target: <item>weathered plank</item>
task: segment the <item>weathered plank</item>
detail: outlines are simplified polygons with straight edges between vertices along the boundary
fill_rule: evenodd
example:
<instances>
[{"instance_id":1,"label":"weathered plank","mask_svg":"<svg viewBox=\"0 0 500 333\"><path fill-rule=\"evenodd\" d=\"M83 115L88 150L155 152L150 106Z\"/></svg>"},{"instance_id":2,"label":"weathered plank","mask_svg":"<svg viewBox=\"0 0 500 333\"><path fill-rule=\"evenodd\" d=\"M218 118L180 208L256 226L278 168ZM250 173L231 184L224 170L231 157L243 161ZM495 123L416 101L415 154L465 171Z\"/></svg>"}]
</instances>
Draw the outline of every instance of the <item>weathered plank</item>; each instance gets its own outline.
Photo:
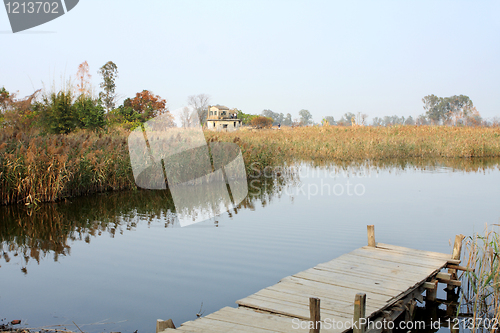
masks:
<instances>
[{"instance_id":1,"label":"weathered plank","mask_svg":"<svg viewBox=\"0 0 500 333\"><path fill-rule=\"evenodd\" d=\"M435 259L444 260L451 259L451 255L447 254L429 251L413 249L410 249L405 247L387 244L382 243L378 243L377 246L378 249L384 249L392 251L410 255L415 256L419 256L437 258Z\"/></svg>"}]
</instances>

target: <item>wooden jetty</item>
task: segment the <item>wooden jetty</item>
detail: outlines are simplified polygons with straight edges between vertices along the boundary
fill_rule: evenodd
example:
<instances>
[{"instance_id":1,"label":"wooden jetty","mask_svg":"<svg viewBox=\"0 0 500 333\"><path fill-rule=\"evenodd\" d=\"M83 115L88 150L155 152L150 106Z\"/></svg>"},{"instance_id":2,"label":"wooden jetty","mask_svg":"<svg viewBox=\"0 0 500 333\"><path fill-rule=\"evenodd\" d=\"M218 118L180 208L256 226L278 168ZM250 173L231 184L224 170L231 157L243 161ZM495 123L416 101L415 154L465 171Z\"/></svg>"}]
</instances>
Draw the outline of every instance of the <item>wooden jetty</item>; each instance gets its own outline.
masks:
<instances>
[{"instance_id":1,"label":"wooden jetty","mask_svg":"<svg viewBox=\"0 0 500 333\"><path fill-rule=\"evenodd\" d=\"M461 285L456 276L456 270L466 270L459 265L463 235L456 236L452 255L412 249L387 244L375 243L374 226L368 226L368 245L299 273L283 278L279 283L261 290L254 294L237 301L238 308L227 307L204 317L184 323L176 329L171 320L166 321L158 320L156 331L168 333L183 332L197 333L248 332L333 332L338 333L350 331L357 333L382 331L376 323L393 321L402 314L410 315L417 301L423 301L423 291L426 291L426 300L435 302L438 283L445 283L450 289ZM447 268L449 272L440 272Z\"/></svg>"}]
</instances>

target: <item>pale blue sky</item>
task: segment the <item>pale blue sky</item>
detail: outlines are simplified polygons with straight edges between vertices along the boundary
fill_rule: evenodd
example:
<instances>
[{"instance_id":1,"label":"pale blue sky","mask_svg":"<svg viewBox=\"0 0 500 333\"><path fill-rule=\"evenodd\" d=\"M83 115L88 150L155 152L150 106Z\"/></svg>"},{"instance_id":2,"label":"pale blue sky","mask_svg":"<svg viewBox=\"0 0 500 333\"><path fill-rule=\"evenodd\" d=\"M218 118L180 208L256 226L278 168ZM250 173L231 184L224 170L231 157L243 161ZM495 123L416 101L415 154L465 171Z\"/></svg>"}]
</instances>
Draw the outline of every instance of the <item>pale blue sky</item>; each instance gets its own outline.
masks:
<instances>
[{"instance_id":1,"label":"pale blue sky","mask_svg":"<svg viewBox=\"0 0 500 333\"><path fill-rule=\"evenodd\" d=\"M60 18L22 33L12 34L5 9L0 10L1 65L0 84L25 96L39 88L61 82L61 75L74 76L80 63L88 60L96 89L99 83L98 68L111 59L118 65L117 92L123 97L133 96L136 92L148 89L168 100L170 110L184 106L188 95L204 93L212 97L211 102L238 108L247 113L259 113L264 109L291 114L296 118L300 109L309 109L317 123L327 114L339 118L346 112L365 112L371 117L388 115L415 116L423 113L421 98L429 94L444 96L464 94L471 98L484 118L500 116L500 1L320 1L293 0L241 1L177 1L81 0L74 9Z\"/></svg>"}]
</instances>

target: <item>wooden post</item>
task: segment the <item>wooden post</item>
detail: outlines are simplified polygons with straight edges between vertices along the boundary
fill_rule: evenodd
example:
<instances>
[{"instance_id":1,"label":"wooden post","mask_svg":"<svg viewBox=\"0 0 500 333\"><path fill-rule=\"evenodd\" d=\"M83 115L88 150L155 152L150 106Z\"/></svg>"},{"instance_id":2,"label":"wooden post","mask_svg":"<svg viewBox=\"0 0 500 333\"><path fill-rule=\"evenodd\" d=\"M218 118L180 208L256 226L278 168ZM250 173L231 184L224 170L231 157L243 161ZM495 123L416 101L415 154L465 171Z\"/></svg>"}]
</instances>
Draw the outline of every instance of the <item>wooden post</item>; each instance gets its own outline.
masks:
<instances>
[{"instance_id":1,"label":"wooden post","mask_svg":"<svg viewBox=\"0 0 500 333\"><path fill-rule=\"evenodd\" d=\"M176 328L171 318L165 321L161 319L159 319L157 320L156 329L156 333L162 332L168 328L172 328L174 329Z\"/></svg>"},{"instance_id":2,"label":"wooden post","mask_svg":"<svg viewBox=\"0 0 500 333\"><path fill-rule=\"evenodd\" d=\"M462 241L464 237L464 235L460 234L461 235L456 235L455 238L452 255L452 259L459 260L460 260L461 255ZM448 269L448 273L451 274L451 280L457 280L457 278L456 269ZM446 288L447 291L455 289L453 285L448 284Z\"/></svg>"},{"instance_id":3,"label":"wooden post","mask_svg":"<svg viewBox=\"0 0 500 333\"><path fill-rule=\"evenodd\" d=\"M452 258L453 259L459 260L461 256L462 241L464 237L464 235L460 234L461 235L456 235L453 249Z\"/></svg>"},{"instance_id":4,"label":"wooden post","mask_svg":"<svg viewBox=\"0 0 500 333\"><path fill-rule=\"evenodd\" d=\"M363 320L363 324L360 320L365 318L366 306L366 294L364 293L357 293L355 297L354 306L354 316L353 320L354 324L353 329L353 333L364 333L366 328Z\"/></svg>"},{"instance_id":5,"label":"wooden post","mask_svg":"<svg viewBox=\"0 0 500 333\"><path fill-rule=\"evenodd\" d=\"M310 329L309 333L319 333L321 325L320 320L321 322L320 315L320 299L318 298L310 297L309 300L310 316L310 320L314 325L314 327Z\"/></svg>"},{"instance_id":6,"label":"wooden post","mask_svg":"<svg viewBox=\"0 0 500 333\"><path fill-rule=\"evenodd\" d=\"M375 239L374 226L375 225L367 225L368 242L368 246L372 247L376 247Z\"/></svg>"},{"instance_id":7,"label":"wooden post","mask_svg":"<svg viewBox=\"0 0 500 333\"><path fill-rule=\"evenodd\" d=\"M428 283L429 287L426 287L426 303L428 302L432 302L436 301L437 296L438 280L434 280ZM431 283L432 284L432 288L430 288Z\"/></svg>"},{"instance_id":8,"label":"wooden post","mask_svg":"<svg viewBox=\"0 0 500 333\"><path fill-rule=\"evenodd\" d=\"M459 333L459 325L453 325L453 323L456 323L457 313L457 306L459 298L459 293L456 293L454 289L451 289L446 291L447 295L447 303L448 303L446 307L446 316L451 319L451 323L449 329L450 329L450 333Z\"/></svg>"}]
</instances>

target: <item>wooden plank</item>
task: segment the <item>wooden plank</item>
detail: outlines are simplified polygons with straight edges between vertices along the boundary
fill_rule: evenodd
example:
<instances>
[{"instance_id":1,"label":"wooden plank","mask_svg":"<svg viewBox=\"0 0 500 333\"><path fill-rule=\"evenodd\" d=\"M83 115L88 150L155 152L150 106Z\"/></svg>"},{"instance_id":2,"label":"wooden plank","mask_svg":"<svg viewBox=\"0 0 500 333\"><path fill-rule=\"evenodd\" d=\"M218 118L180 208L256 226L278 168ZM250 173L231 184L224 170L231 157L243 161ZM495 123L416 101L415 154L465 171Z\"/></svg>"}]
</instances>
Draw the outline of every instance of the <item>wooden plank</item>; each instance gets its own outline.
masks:
<instances>
[{"instance_id":1,"label":"wooden plank","mask_svg":"<svg viewBox=\"0 0 500 333\"><path fill-rule=\"evenodd\" d=\"M240 311L240 316L246 316L248 312L250 317L249 323L252 324L259 319L261 315L268 316L270 320L281 322L284 325L281 327L272 327L277 331L283 330L288 333L291 332L309 332L309 329L303 330L298 328L298 326L293 324L298 322L298 320L293 318L276 315L271 315L263 313L257 312L247 308L241 307L236 310ZM323 333L339 333L343 330L329 328L322 328L321 331ZM303 327L307 327L308 322L300 321L299 325L302 325ZM241 322L244 319L238 318Z\"/></svg>"},{"instance_id":2,"label":"wooden plank","mask_svg":"<svg viewBox=\"0 0 500 333\"><path fill-rule=\"evenodd\" d=\"M437 279L450 280L451 278L451 274L449 273L439 272L436 276Z\"/></svg>"},{"instance_id":3,"label":"wooden plank","mask_svg":"<svg viewBox=\"0 0 500 333\"><path fill-rule=\"evenodd\" d=\"M411 283L399 281L388 281L383 279L383 277L378 278L368 275L362 276L345 274L332 271L326 271L314 268L312 268L294 275L292 276L335 285L341 285L346 286L351 285L368 287L387 292L392 295L395 293L399 293L414 285L414 282Z\"/></svg>"},{"instance_id":4,"label":"wooden plank","mask_svg":"<svg viewBox=\"0 0 500 333\"><path fill-rule=\"evenodd\" d=\"M365 246L355 250L349 253L354 254L359 254L361 253L365 255L369 254L371 255L375 255L381 258L388 260L396 259L400 260L404 259L404 262L412 264L418 266L424 266L422 267L441 265L441 263L445 262L448 260L431 257L418 256L408 253L408 254L384 249L380 248L374 248Z\"/></svg>"},{"instance_id":5,"label":"wooden plank","mask_svg":"<svg viewBox=\"0 0 500 333\"><path fill-rule=\"evenodd\" d=\"M374 255L377 260L373 260L373 256L359 256L352 252L339 256L338 258L323 264L331 264L337 262L357 263L360 264L373 266L382 268L385 267L397 269L404 269L405 272L409 274L428 274L429 271L433 271L435 267L434 265L425 267L417 266L412 263L399 259L397 262L385 259L380 256Z\"/></svg>"},{"instance_id":6,"label":"wooden plank","mask_svg":"<svg viewBox=\"0 0 500 333\"><path fill-rule=\"evenodd\" d=\"M406 256L401 254L393 253L374 248L365 247L355 250L350 253L351 255L363 257L381 261L386 262L384 261L405 264L409 264L416 267L433 268L442 266L444 267L447 263L443 260L432 259L428 259Z\"/></svg>"},{"instance_id":7,"label":"wooden plank","mask_svg":"<svg viewBox=\"0 0 500 333\"><path fill-rule=\"evenodd\" d=\"M227 333L232 332L255 333L259 333L279 332L271 329L264 329L256 327L251 327L235 323L207 318L202 318L197 320L185 323L181 328L189 330L192 332L203 333L207 332L214 333Z\"/></svg>"},{"instance_id":8,"label":"wooden plank","mask_svg":"<svg viewBox=\"0 0 500 333\"><path fill-rule=\"evenodd\" d=\"M283 285L282 283L263 289L258 293L268 290L274 292L278 292L302 297L306 298L312 296L323 298L324 302L335 302L338 308L352 309L353 303L348 301L348 300L344 294L336 293L335 291L313 288L309 286L297 285L299 284L289 285L291 284ZM386 305L386 302L375 299L368 297L367 309L371 309L375 310L381 307ZM352 313L352 310L348 310L348 313Z\"/></svg>"},{"instance_id":9,"label":"wooden plank","mask_svg":"<svg viewBox=\"0 0 500 333\"><path fill-rule=\"evenodd\" d=\"M304 279L300 278L292 277L288 277L281 283L285 282L307 286L307 287L327 290L331 292L337 293L343 297L347 299L354 299L355 294L359 292L363 292L368 294L370 298L385 302L390 299L390 295L383 294L369 289L361 286L360 287L338 286Z\"/></svg>"},{"instance_id":10,"label":"wooden plank","mask_svg":"<svg viewBox=\"0 0 500 333\"><path fill-rule=\"evenodd\" d=\"M418 270L413 272L409 270L414 266L389 262L382 266L381 267L380 262L368 261L366 259L355 256L350 256L337 260L317 265L315 269L342 273L345 274L361 276L371 276L375 278L382 278L391 281L395 280L410 283L420 279L435 271L431 268L418 268Z\"/></svg>"},{"instance_id":11,"label":"wooden plank","mask_svg":"<svg viewBox=\"0 0 500 333\"><path fill-rule=\"evenodd\" d=\"M310 313L309 312L309 306L308 302L296 303L274 298L265 297L253 294L237 302L242 307L244 307L263 310L272 313L284 315L298 318L302 320L309 320ZM324 317L339 318L337 319L348 320L352 319L352 314L343 313L326 308L322 308L322 313Z\"/></svg>"},{"instance_id":12,"label":"wooden plank","mask_svg":"<svg viewBox=\"0 0 500 333\"><path fill-rule=\"evenodd\" d=\"M448 263L447 268L452 269L464 271L470 272L474 272L476 270L473 268L462 266L450 264L449 265Z\"/></svg>"},{"instance_id":13,"label":"wooden plank","mask_svg":"<svg viewBox=\"0 0 500 333\"><path fill-rule=\"evenodd\" d=\"M278 302L282 301L287 302L294 303L301 306L307 306L308 298L302 296L271 290L262 290L257 293L252 295L250 295L260 299ZM321 299L321 308L323 313L328 313L342 317L348 318L352 317L353 305L354 304L350 304L350 306L342 306L333 300L326 297ZM374 312L379 308L371 307Z\"/></svg>"},{"instance_id":14,"label":"wooden plank","mask_svg":"<svg viewBox=\"0 0 500 333\"><path fill-rule=\"evenodd\" d=\"M309 329L301 329L300 326L301 321L295 320L300 325L294 325L293 318L282 317L275 315L261 313L246 309L239 308L237 309L226 307L205 317L193 321L187 322L178 329L190 330L196 332L285 332L293 331L306 333ZM302 327L307 327L304 323Z\"/></svg>"},{"instance_id":15,"label":"wooden plank","mask_svg":"<svg viewBox=\"0 0 500 333\"><path fill-rule=\"evenodd\" d=\"M405 254L410 254L416 256L432 257L437 259L448 260L446 259L451 259L451 255L449 254L442 253L423 250L420 250L408 248L400 246L393 245L381 243L377 243L377 248L391 250L397 252L399 252Z\"/></svg>"}]
</instances>

